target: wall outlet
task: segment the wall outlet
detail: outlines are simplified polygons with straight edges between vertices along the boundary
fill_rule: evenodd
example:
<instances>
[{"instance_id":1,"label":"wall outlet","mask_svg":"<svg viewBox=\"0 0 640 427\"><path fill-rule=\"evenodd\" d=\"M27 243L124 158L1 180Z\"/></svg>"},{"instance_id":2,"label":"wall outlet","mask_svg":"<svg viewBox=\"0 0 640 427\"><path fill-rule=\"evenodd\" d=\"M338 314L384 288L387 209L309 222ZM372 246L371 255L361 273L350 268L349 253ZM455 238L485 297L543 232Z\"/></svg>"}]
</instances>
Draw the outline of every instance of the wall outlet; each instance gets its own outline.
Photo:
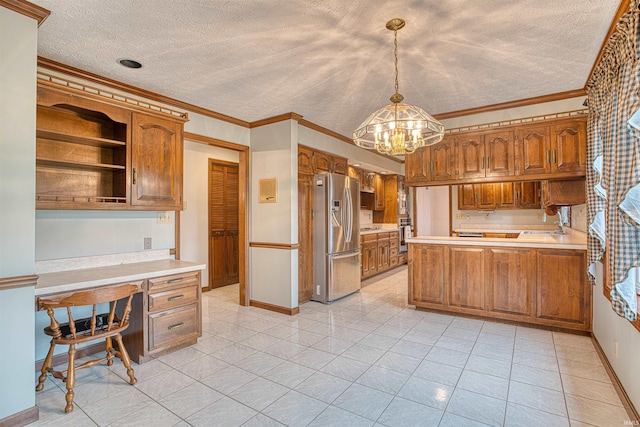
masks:
<instances>
[{"instance_id":1,"label":"wall outlet","mask_svg":"<svg viewBox=\"0 0 640 427\"><path fill-rule=\"evenodd\" d=\"M467 219L467 216L464 214L457 214L456 217L456 219L462 220Z\"/></svg>"},{"instance_id":2,"label":"wall outlet","mask_svg":"<svg viewBox=\"0 0 640 427\"><path fill-rule=\"evenodd\" d=\"M160 224L172 224L171 211L166 211L164 212L157 212L157 223Z\"/></svg>"},{"instance_id":3,"label":"wall outlet","mask_svg":"<svg viewBox=\"0 0 640 427\"><path fill-rule=\"evenodd\" d=\"M147 250L151 249L152 247L152 238L150 237L145 237L144 240L144 249Z\"/></svg>"}]
</instances>

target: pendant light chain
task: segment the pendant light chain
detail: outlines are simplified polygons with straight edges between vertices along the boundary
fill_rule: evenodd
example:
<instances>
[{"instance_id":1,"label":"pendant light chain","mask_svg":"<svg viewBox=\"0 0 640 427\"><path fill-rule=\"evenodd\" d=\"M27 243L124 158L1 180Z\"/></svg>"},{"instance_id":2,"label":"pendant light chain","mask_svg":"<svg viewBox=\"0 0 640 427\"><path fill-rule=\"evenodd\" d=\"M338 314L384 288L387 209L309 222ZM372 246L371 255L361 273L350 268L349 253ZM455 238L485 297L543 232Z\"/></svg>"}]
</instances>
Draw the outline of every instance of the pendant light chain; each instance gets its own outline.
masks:
<instances>
[{"instance_id":1,"label":"pendant light chain","mask_svg":"<svg viewBox=\"0 0 640 427\"><path fill-rule=\"evenodd\" d=\"M394 30L394 47L395 67L395 92L397 95L399 90L398 75L398 49L397 34L397 30Z\"/></svg>"}]
</instances>

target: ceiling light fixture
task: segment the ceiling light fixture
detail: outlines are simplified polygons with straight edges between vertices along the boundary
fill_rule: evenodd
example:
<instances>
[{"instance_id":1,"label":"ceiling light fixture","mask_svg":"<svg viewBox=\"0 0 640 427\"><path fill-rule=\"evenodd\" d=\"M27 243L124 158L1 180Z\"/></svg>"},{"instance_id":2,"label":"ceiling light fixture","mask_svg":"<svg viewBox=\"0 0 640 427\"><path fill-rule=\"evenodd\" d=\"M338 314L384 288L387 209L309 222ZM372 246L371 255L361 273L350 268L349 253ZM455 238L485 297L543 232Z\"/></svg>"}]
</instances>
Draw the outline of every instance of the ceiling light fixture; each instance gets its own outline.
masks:
<instances>
[{"instance_id":1,"label":"ceiling light fixture","mask_svg":"<svg viewBox=\"0 0 640 427\"><path fill-rule=\"evenodd\" d=\"M134 69L138 69L142 67L142 65L140 62L130 59L122 58L124 59L119 59L117 62L121 65L125 67Z\"/></svg>"},{"instance_id":2,"label":"ceiling light fixture","mask_svg":"<svg viewBox=\"0 0 640 427\"><path fill-rule=\"evenodd\" d=\"M391 97L392 104L386 106L371 114L353 133L353 140L357 146L367 149L374 149L383 154L398 156L412 153L419 147L432 145L441 141L444 133L444 126L421 108L408 104L401 103L405 98L399 93L398 76L398 54L397 31L405 27L405 20L398 18L386 22L386 28L394 32L395 82L395 92Z\"/></svg>"}]
</instances>

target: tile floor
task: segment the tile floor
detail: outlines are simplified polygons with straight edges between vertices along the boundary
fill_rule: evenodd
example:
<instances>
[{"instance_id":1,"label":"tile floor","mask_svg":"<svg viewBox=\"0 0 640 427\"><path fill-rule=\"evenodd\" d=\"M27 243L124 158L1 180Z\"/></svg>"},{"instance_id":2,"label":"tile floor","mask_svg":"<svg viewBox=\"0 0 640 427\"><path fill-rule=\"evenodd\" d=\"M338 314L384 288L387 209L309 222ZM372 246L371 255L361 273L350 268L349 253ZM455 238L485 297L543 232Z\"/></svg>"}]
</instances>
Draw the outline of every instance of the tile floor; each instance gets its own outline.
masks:
<instances>
[{"instance_id":1,"label":"tile floor","mask_svg":"<svg viewBox=\"0 0 640 427\"><path fill-rule=\"evenodd\" d=\"M328 306L312 302L303 304L297 317L237 305L237 285L203 294L203 336L196 345L135 367L138 383L133 387L123 380L127 374L120 363L79 371L75 412L65 415L63 383L47 379L45 390L36 394L41 415L37 424L58 426L129 425L150 426L426 426L622 426L628 417L588 337L580 336L418 311L407 305L407 278L406 266L368 280L361 292Z\"/></svg>"}]
</instances>

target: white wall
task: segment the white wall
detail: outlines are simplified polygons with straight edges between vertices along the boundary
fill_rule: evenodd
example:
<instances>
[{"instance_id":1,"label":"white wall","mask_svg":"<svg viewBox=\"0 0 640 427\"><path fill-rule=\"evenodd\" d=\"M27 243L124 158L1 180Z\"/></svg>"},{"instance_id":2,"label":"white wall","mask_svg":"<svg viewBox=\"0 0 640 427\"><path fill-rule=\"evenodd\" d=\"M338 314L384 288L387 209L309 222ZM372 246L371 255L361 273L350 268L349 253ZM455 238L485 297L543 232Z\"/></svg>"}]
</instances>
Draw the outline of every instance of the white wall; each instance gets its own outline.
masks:
<instances>
[{"instance_id":1,"label":"white wall","mask_svg":"<svg viewBox=\"0 0 640 427\"><path fill-rule=\"evenodd\" d=\"M37 21L0 6L0 278L6 278L34 274L35 158L36 66L37 48ZM0 424L3 419L35 405L34 376L34 287L30 286L0 291L0 335L4 341L0 348Z\"/></svg>"},{"instance_id":2,"label":"white wall","mask_svg":"<svg viewBox=\"0 0 640 427\"><path fill-rule=\"evenodd\" d=\"M416 187L416 218L413 219L413 225L415 236L449 236L449 220L450 216L449 203L449 186L437 186L433 187Z\"/></svg>"},{"instance_id":3,"label":"white wall","mask_svg":"<svg viewBox=\"0 0 640 427\"><path fill-rule=\"evenodd\" d=\"M180 214L180 254L182 259L200 263L207 264L207 269L202 271L202 286L207 288L209 280L209 244L208 203L209 179L208 175L209 159L223 160L229 162L238 163L239 156L237 151L229 150L185 140L184 163L184 200L187 207Z\"/></svg>"},{"instance_id":4,"label":"white wall","mask_svg":"<svg viewBox=\"0 0 640 427\"><path fill-rule=\"evenodd\" d=\"M288 244L298 243L297 145L298 141L298 125L296 121L288 120L252 129L251 136L252 153L251 158L251 186L253 190L251 196L251 242L281 243ZM250 251L251 279L251 299L257 301L287 308L298 307L298 250L263 248L251 247ZM277 203L258 203L259 179L277 178Z\"/></svg>"}]
</instances>

